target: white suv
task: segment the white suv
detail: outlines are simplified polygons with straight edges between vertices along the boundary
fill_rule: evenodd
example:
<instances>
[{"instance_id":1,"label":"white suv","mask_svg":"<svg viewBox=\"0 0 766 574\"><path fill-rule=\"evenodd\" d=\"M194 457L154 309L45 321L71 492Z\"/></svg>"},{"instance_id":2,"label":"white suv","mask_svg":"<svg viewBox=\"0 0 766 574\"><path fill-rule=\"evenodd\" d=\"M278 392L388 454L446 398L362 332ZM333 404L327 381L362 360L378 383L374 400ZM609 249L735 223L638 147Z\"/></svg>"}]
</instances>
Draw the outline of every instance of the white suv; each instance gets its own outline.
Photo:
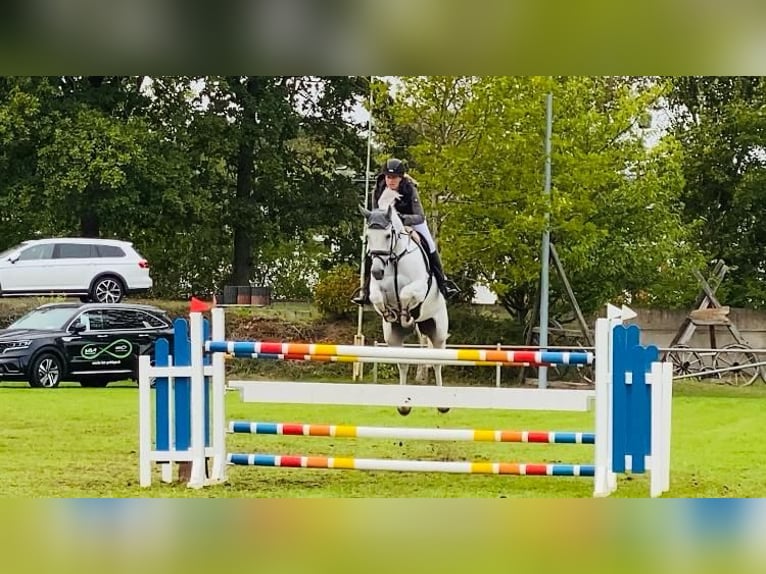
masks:
<instances>
[{"instance_id":1,"label":"white suv","mask_svg":"<svg viewBox=\"0 0 766 574\"><path fill-rule=\"evenodd\" d=\"M58 295L79 296L81 300L108 303L120 302L126 294L146 291L152 287L148 261L137 253L130 242L116 240L83 238L49 238L26 241L0 253L0 296Z\"/></svg>"}]
</instances>

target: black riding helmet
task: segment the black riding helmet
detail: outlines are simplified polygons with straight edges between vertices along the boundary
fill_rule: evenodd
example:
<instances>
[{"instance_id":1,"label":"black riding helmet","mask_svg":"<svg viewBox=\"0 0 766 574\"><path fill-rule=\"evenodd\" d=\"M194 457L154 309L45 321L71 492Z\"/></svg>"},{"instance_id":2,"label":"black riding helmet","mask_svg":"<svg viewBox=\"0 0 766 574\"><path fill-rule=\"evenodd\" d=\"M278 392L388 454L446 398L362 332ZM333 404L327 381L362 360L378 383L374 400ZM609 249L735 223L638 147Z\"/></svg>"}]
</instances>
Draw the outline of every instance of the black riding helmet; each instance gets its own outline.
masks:
<instances>
[{"instance_id":1,"label":"black riding helmet","mask_svg":"<svg viewBox=\"0 0 766 574\"><path fill-rule=\"evenodd\" d=\"M393 174L401 176L404 176L406 169L404 163L400 160L396 158L391 158L386 161L383 171L386 174Z\"/></svg>"}]
</instances>

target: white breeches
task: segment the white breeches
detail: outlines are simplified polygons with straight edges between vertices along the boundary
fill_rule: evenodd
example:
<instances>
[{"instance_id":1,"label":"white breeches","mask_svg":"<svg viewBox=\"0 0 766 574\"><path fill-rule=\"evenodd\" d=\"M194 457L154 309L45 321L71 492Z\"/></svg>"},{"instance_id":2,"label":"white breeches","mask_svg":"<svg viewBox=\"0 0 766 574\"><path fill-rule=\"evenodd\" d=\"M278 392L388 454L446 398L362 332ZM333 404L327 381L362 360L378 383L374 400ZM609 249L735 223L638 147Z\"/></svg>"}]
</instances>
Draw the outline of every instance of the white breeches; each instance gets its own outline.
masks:
<instances>
[{"instance_id":1,"label":"white breeches","mask_svg":"<svg viewBox=\"0 0 766 574\"><path fill-rule=\"evenodd\" d=\"M429 253L433 253L436 251L436 247L426 222L421 223L410 226L418 232L421 236L425 238L427 243L428 243Z\"/></svg>"}]
</instances>

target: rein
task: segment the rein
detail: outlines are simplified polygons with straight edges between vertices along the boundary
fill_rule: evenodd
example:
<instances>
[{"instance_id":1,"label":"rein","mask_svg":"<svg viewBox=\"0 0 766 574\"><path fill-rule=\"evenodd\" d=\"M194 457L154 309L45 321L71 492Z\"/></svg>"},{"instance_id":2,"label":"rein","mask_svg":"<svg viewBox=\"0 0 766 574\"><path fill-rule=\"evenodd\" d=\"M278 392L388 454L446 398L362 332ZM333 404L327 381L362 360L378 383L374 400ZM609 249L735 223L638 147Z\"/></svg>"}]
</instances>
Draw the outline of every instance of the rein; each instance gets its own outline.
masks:
<instances>
[{"instance_id":1,"label":"rein","mask_svg":"<svg viewBox=\"0 0 766 574\"><path fill-rule=\"evenodd\" d=\"M394 290L396 298L396 303L399 313L399 320L401 321L402 306L399 294L398 269L398 264L401 259L408 254L412 252L408 250L409 245L413 240L409 232L401 231L393 234L393 224L391 225L392 231L390 245L388 251L382 250L369 250L370 257L379 259L385 266L389 264L393 264L394 282ZM419 242L416 242L418 250L422 256L428 275L427 288L424 300L428 297L433 283L433 276L425 249ZM400 253L394 253L398 238L402 236L408 236L408 243ZM418 315L422 302L412 309L414 316Z\"/></svg>"}]
</instances>

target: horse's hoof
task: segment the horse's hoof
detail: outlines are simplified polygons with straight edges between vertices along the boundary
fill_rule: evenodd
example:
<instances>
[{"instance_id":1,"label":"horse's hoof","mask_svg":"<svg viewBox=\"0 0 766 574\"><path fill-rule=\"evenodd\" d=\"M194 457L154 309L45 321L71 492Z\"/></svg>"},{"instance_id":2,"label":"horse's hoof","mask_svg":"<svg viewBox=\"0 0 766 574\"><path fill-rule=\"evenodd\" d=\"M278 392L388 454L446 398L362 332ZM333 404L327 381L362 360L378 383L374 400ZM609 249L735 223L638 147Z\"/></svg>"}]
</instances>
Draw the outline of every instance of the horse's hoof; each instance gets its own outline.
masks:
<instances>
[{"instance_id":1,"label":"horse's hoof","mask_svg":"<svg viewBox=\"0 0 766 574\"><path fill-rule=\"evenodd\" d=\"M397 410L400 415L405 416L409 415L411 411L411 407L398 407Z\"/></svg>"},{"instance_id":2,"label":"horse's hoof","mask_svg":"<svg viewBox=\"0 0 766 574\"><path fill-rule=\"evenodd\" d=\"M437 410L440 413L448 413L450 410L450 408L446 407L438 407Z\"/></svg>"}]
</instances>

